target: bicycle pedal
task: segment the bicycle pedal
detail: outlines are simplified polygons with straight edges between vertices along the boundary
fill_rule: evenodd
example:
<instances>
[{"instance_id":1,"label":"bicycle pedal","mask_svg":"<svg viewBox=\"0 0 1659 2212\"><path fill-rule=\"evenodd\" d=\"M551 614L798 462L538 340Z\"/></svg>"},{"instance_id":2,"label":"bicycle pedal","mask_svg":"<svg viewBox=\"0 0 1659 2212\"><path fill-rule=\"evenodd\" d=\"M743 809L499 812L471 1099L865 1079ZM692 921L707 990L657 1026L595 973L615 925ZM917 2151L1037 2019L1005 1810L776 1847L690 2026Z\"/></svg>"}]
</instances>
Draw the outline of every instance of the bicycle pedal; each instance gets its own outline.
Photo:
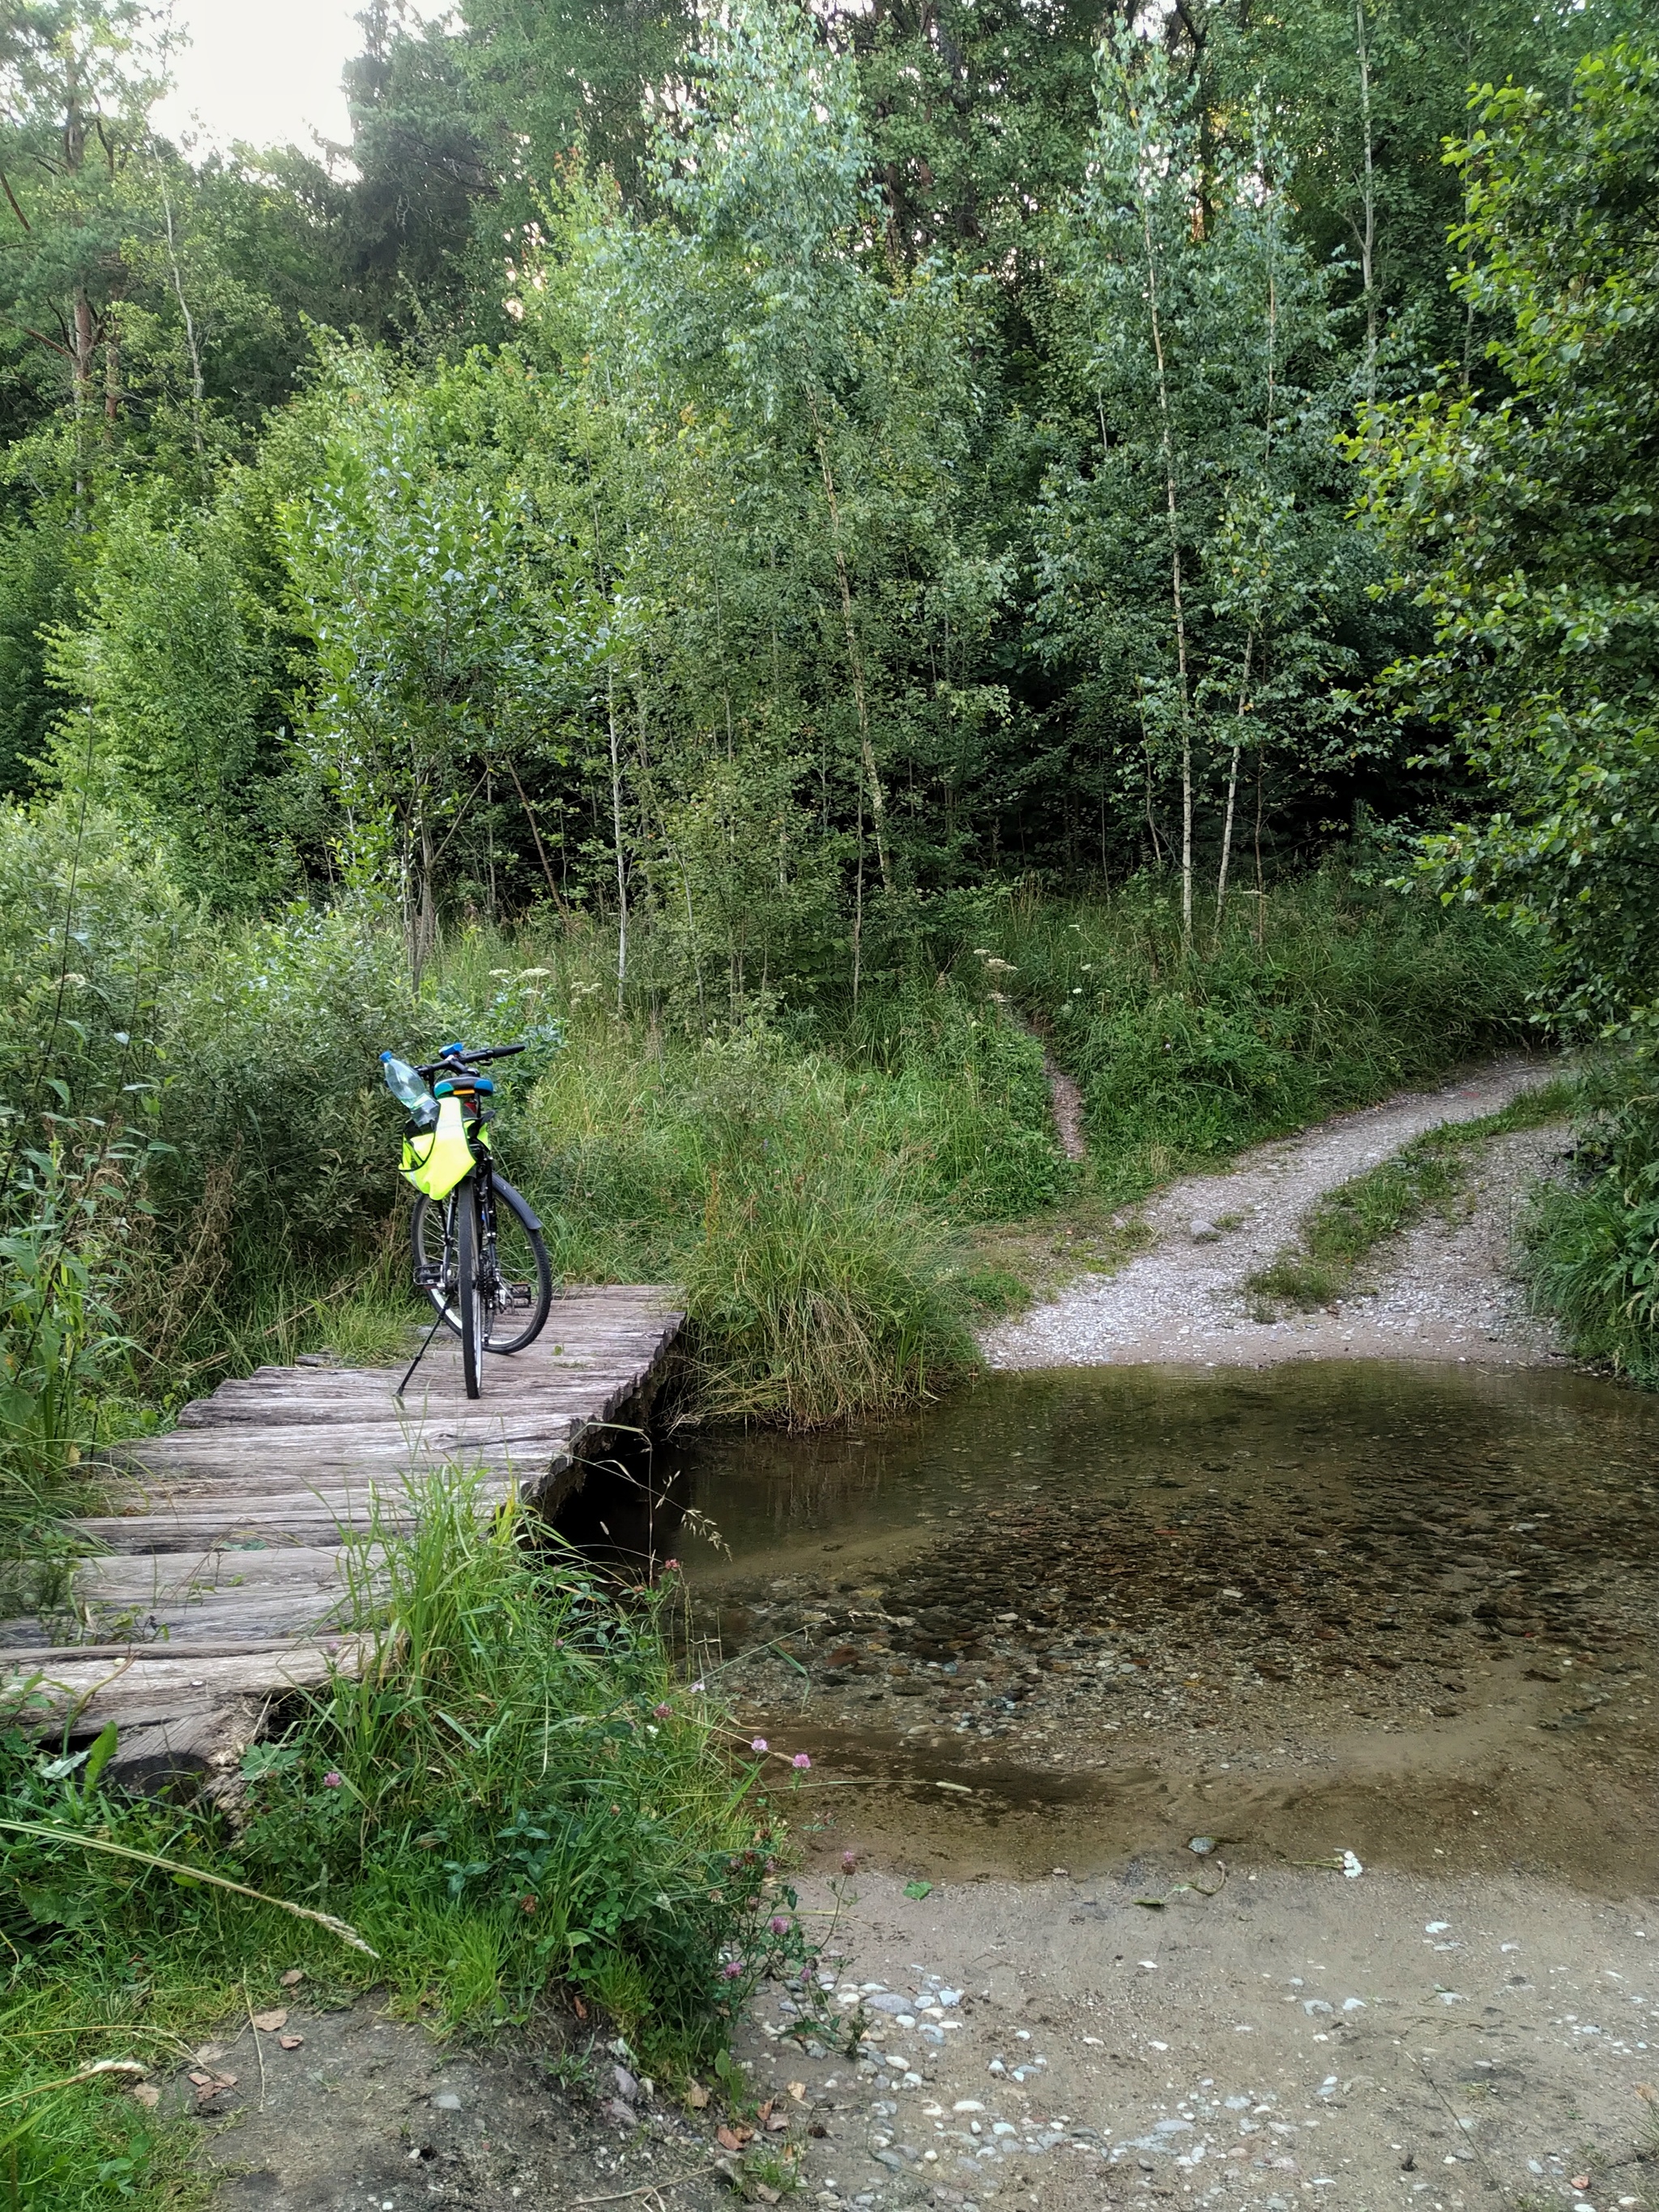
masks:
<instances>
[{"instance_id":1,"label":"bicycle pedal","mask_svg":"<svg viewBox=\"0 0 1659 2212\"><path fill-rule=\"evenodd\" d=\"M504 1304L510 1307L528 1309L532 1304L532 1287L527 1282L508 1282L502 1285Z\"/></svg>"},{"instance_id":2,"label":"bicycle pedal","mask_svg":"<svg viewBox=\"0 0 1659 2212\"><path fill-rule=\"evenodd\" d=\"M416 1287L422 1289L435 1288L441 1286L442 1280L442 1271L441 1267L435 1264L421 1264L415 1267L414 1273L414 1281Z\"/></svg>"}]
</instances>

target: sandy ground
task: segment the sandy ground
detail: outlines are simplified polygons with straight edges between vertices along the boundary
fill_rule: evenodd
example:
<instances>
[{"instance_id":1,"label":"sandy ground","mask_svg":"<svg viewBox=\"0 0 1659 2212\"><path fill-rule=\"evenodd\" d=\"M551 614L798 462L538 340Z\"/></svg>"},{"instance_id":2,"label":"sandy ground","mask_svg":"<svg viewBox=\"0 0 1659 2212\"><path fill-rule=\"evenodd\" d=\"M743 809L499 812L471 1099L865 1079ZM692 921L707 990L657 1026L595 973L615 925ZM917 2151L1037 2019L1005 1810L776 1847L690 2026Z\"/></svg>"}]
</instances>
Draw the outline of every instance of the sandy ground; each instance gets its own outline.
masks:
<instances>
[{"instance_id":1,"label":"sandy ground","mask_svg":"<svg viewBox=\"0 0 1659 2212\"><path fill-rule=\"evenodd\" d=\"M258 2034L246 2019L232 2021L166 2085L160 2110L200 2127L204 2164L214 2177L213 2212L541 2212L539 2208L637 2203L659 2188L678 2212L699 2212L731 2197L714 2167L717 2150L685 2112L654 2098L603 2044L573 2068L570 2052L483 2040L439 2044L422 2027L395 2020L373 1997L331 2006L312 1996L285 2006L284 2033L298 2046L284 2051L277 2033ZM200 2076L212 2092L204 2097L191 2076ZM579 2051L588 2039L571 2022ZM259 2005L283 1992L258 1990Z\"/></svg>"},{"instance_id":2,"label":"sandy ground","mask_svg":"<svg viewBox=\"0 0 1659 2212\"><path fill-rule=\"evenodd\" d=\"M1246 1280L1292 1241L1299 1218L1316 1197L1375 1164L1432 1126L1484 1117L1541 1079L1537 1063L1517 1058L1490 1065L1437 1091L1410 1093L1243 1154L1229 1171L1177 1181L1139 1211L1154 1245L1109 1278L1083 1278L1054 1299L987 1333L982 1347L995 1369L1184 1361L1254 1364L1293 1358L1358 1356L1452 1358L1510 1364L1559 1357L1547 1328L1527 1319L1506 1266L1516 1210L1524 1187L1556 1167L1566 1135L1561 1128L1528 1132L1490 1146L1463 1218L1452 1226L1432 1218L1382 1254L1370 1273L1380 1292L1337 1310L1266 1324L1253 1318Z\"/></svg>"},{"instance_id":3,"label":"sandy ground","mask_svg":"<svg viewBox=\"0 0 1659 2212\"><path fill-rule=\"evenodd\" d=\"M800 2080L829 2132L809 2145L808 2182L822 2202L1036 2205L1047 2212L1167 2202L1280 2212L1315 2203L1354 2212L1650 2206L1659 2164L1648 2085L1659 2051L1659 1900L1614 1904L1513 1875L1413 1877L1377 1871L1233 1870L1222 1884L1214 1855L1187 1860L1187 1878L1218 1893L1183 1893L1154 1911L1136 1899L1166 1893L1175 1866L1028 1884L939 1885L915 1899L896 1878L854 1874L830 1947L844 1951L836 2008L863 2031L857 2060L818 2039L810 2060L780 2039L793 2014L774 2003L744 2047L760 2085Z\"/></svg>"}]
</instances>

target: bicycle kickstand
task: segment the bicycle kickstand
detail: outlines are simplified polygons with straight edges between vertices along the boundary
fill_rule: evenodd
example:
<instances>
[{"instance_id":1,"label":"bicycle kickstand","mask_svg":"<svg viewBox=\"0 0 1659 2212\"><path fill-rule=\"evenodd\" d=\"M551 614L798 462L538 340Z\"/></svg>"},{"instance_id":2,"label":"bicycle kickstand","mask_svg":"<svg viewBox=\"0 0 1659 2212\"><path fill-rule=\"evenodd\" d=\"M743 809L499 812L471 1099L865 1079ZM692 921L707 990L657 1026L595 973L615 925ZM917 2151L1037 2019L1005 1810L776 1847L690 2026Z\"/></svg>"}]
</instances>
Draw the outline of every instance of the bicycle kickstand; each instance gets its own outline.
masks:
<instances>
[{"instance_id":1,"label":"bicycle kickstand","mask_svg":"<svg viewBox=\"0 0 1659 2212\"><path fill-rule=\"evenodd\" d=\"M401 1406L406 1388L421 1360L424 1356L443 1320L443 1310L440 1308L434 1314L434 1321L393 1395L394 1401Z\"/></svg>"}]
</instances>

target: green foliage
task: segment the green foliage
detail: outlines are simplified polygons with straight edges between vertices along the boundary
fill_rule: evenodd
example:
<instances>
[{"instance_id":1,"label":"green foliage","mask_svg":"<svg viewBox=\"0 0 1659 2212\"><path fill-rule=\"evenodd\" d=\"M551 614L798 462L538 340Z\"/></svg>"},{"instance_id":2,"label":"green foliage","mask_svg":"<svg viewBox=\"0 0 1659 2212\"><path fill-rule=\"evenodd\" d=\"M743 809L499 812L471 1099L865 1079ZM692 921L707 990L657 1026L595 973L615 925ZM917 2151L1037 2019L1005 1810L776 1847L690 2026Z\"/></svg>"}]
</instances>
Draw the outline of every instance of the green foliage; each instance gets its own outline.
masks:
<instances>
[{"instance_id":1,"label":"green foliage","mask_svg":"<svg viewBox=\"0 0 1659 2212\"><path fill-rule=\"evenodd\" d=\"M676 1678L667 1648L678 1583L618 1598L574 1559L526 1552L514 1516L481 1524L465 1486L424 1498L416 1534L391 1548L372 1602L396 1620L404 1646L387 1676L340 1682L286 1741L252 1752L245 1859L256 1886L277 1877L307 1894L324 1895L383 1954L396 1988L445 2026L524 2016L550 1984L633 1994L633 2016L618 2022L647 2066L678 2069L724 2043L736 2005L781 1956L766 1926L774 1839L751 1774L731 1774L719 1752L725 1724L716 1705Z\"/></svg>"},{"instance_id":2,"label":"green foliage","mask_svg":"<svg viewBox=\"0 0 1659 2212\"><path fill-rule=\"evenodd\" d=\"M0 791L8 799L24 794L34 786L37 763L48 752L52 729L62 706L46 676L46 638L51 630L69 618L73 610L73 534L49 512L13 525L0 536Z\"/></svg>"},{"instance_id":3,"label":"green foliage","mask_svg":"<svg viewBox=\"0 0 1659 2212\"><path fill-rule=\"evenodd\" d=\"M1540 1310L1557 1316L1568 1345L1578 1357L1607 1364L1647 1389L1659 1388L1659 1119L1644 1059L1601 1068L1587 1085L1587 1121L1579 1135L1573 1175L1567 1182L1542 1186L1523 1226L1523 1245L1532 1297Z\"/></svg>"},{"instance_id":4,"label":"green foliage","mask_svg":"<svg viewBox=\"0 0 1659 2212\"><path fill-rule=\"evenodd\" d=\"M0 1231L0 1544L8 1550L40 1534L51 1515L68 1502L68 1478L97 1432L99 1392L114 1378L127 1349L112 1298L126 1184L142 1147L110 1140L107 1131L92 1123L60 1124L47 1152L27 1147L11 1164L9 1210L13 1225Z\"/></svg>"},{"instance_id":5,"label":"green foliage","mask_svg":"<svg viewBox=\"0 0 1659 2212\"><path fill-rule=\"evenodd\" d=\"M443 386L430 396L391 390L374 362L363 361L332 380L339 422L322 450L320 480L285 516L286 550L297 610L317 659L306 735L314 768L331 794L343 825L340 853L348 881L362 897L392 891L401 909L412 974L417 979L436 942L438 860L485 769L501 774L524 724L541 720L588 650L558 607L535 589L523 544L524 517L510 491L501 499L450 465L435 435L448 412Z\"/></svg>"},{"instance_id":6,"label":"green foliage","mask_svg":"<svg viewBox=\"0 0 1659 2212\"><path fill-rule=\"evenodd\" d=\"M1474 0L1454 13L1408 0L1302 0L1294 11L1245 12L1218 28L1210 58L1218 82L1237 96L1261 98L1273 112L1291 159L1300 232L1316 260L1333 269L1348 326L1364 358L1372 355L1381 387L1396 389L1413 362L1465 360L1481 336L1445 284L1448 233L1461 216L1457 175L1443 163L1444 142L1464 130L1471 86L1508 82L1534 88L1550 106L1560 103L1577 57L1613 34L1620 8L1558 0L1519 10L1504 0Z\"/></svg>"},{"instance_id":7,"label":"green foliage","mask_svg":"<svg viewBox=\"0 0 1659 2212\"><path fill-rule=\"evenodd\" d=\"M1659 314L1650 199L1659 166L1659 61L1650 45L1626 40L1581 64L1565 110L1516 87L1485 94L1474 135L1455 151L1468 197L1458 289L1474 313L1495 320L1490 389L1446 387L1419 400L1382 407L1367 422L1364 447L1370 502L1400 549L1401 578L1433 617L1434 647L1395 672L1409 708L1440 724L1488 786L1494 811L1431 840L1425 866L1445 897L1482 898L1542 938L1548 957L1546 1006L1555 1019L1637 1036L1653 1029L1659 942L1649 878L1659 805L1659 744L1654 717L1659 643L1650 580L1654 560L1655 342Z\"/></svg>"},{"instance_id":8,"label":"green foliage","mask_svg":"<svg viewBox=\"0 0 1659 2212\"><path fill-rule=\"evenodd\" d=\"M80 760L83 719L78 716L59 744L59 772L67 782L100 785L105 802L165 842L171 876L187 897L204 899L220 911L256 911L290 888L299 870L285 836L276 772L280 769L276 659L268 617L248 580L244 520L233 486L213 510L167 519L156 501L133 501L110 514L80 628L60 629L49 665L60 689L82 699L94 732L91 771Z\"/></svg>"},{"instance_id":9,"label":"green foliage","mask_svg":"<svg viewBox=\"0 0 1659 2212\"><path fill-rule=\"evenodd\" d=\"M1366 1102L1526 1032L1521 1005L1534 972L1527 949L1479 916L1440 915L1332 870L1269 899L1257 943L1254 917L1235 913L1206 957L1183 957L1177 896L1155 878L1130 886L1108 904L1006 906L979 942L1013 970L1001 982L1050 1021L1054 1054L1084 1086L1095 1170L1108 1191L1135 1195L1180 1168Z\"/></svg>"},{"instance_id":10,"label":"green foliage","mask_svg":"<svg viewBox=\"0 0 1659 2212\"><path fill-rule=\"evenodd\" d=\"M1336 683L1357 665L1337 630L1353 630L1368 574L1350 528L1331 441L1343 392L1331 369L1337 331L1326 280L1296 240L1279 149L1265 137L1217 155L1199 88L1182 81L1161 50L1125 33L1101 46L1098 126L1089 148L1088 185L1066 212L1054 322L1056 380L1072 398L1078 423L1070 454L1047 471L1038 520L1036 636L1048 663L1063 672L1097 740L1094 780L1102 825L1145 815L1158 845L1153 792L1176 776L1181 811L1166 840L1182 869L1184 915L1192 923L1194 830L1219 849L1215 900L1223 906L1238 830L1241 769L1248 803L1273 769L1272 804L1282 805L1288 785L1358 757ZM1214 836L1194 819L1207 801L1222 816Z\"/></svg>"}]
</instances>

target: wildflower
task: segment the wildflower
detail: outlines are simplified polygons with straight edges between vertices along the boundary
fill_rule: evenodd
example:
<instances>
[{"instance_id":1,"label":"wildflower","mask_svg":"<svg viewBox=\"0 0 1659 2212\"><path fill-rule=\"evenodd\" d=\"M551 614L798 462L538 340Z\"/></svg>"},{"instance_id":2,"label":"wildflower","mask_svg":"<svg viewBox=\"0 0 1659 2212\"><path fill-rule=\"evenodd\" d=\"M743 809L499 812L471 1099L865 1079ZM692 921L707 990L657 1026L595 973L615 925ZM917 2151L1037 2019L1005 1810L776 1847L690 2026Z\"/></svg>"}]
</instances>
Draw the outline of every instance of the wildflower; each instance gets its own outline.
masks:
<instances>
[{"instance_id":1,"label":"wildflower","mask_svg":"<svg viewBox=\"0 0 1659 2212\"><path fill-rule=\"evenodd\" d=\"M653 1717L659 1719L665 1719L672 1717L672 1708L666 1703L659 1703L653 1709Z\"/></svg>"},{"instance_id":2,"label":"wildflower","mask_svg":"<svg viewBox=\"0 0 1659 2212\"><path fill-rule=\"evenodd\" d=\"M761 1737L756 1737L751 1743L751 1749L759 1753L766 1753L769 1750L768 1741Z\"/></svg>"},{"instance_id":3,"label":"wildflower","mask_svg":"<svg viewBox=\"0 0 1659 2212\"><path fill-rule=\"evenodd\" d=\"M534 1895L525 1895L520 1900L521 1911L527 1915L532 1913L537 1910L538 1900Z\"/></svg>"},{"instance_id":4,"label":"wildflower","mask_svg":"<svg viewBox=\"0 0 1659 2212\"><path fill-rule=\"evenodd\" d=\"M677 1559L670 1559L665 1562L662 1571L665 1573L678 1573L680 1570L680 1564Z\"/></svg>"},{"instance_id":5,"label":"wildflower","mask_svg":"<svg viewBox=\"0 0 1659 2212\"><path fill-rule=\"evenodd\" d=\"M732 1980L739 1978L744 1971L742 1962L735 1960L726 1962L721 1970L723 1978Z\"/></svg>"},{"instance_id":6,"label":"wildflower","mask_svg":"<svg viewBox=\"0 0 1659 2212\"><path fill-rule=\"evenodd\" d=\"M809 1755L804 1753L797 1753L792 1759L792 1766L798 1771L805 1771L811 1769L811 1762Z\"/></svg>"},{"instance_id":7,"label":"wildflower","mask_svg":"<svg viewBox=\"0 0 1659 2212\"><path fill-rule=\"evenodd\" d=\"M331 1770L322 1777L322 1786L330 1790L338 1789L343 1786L343 1777L337 1770Z\"/></svg>"},{"instance_id":8,"label":"wildflower","mask_svg":"<svg viewBox=\"0 0 1659 2212\"><path fill-rule=\"evenodd\" d=\"M704 1692L706 1683L702 1680L698 1680L690 1686L691 1694L699 1694Z\"/></svg>"},{"instance_id":9,"label":"wildflower","mask_svg":"<svg viewBox=\"0 0 1659 2212\"><path fill-rule=\"evenodd\" d=\"M774 1916L769 1923L769 1932L775 1936L780 1936L788 1932L789 1923L787 1918L781 1916Z\"/></svg>"},{"instance_id":10,"label":"wildflower","mask_svg":"<svg viewBox=\"0 0 1659 2212\"><path fill-rule=\"evenodd\" d=\"M848 1849L842 1854L842 1869L843 1872L849 1875L855 1871L857 1861L855 1852Z\"/></svg>"}]
</instances>

